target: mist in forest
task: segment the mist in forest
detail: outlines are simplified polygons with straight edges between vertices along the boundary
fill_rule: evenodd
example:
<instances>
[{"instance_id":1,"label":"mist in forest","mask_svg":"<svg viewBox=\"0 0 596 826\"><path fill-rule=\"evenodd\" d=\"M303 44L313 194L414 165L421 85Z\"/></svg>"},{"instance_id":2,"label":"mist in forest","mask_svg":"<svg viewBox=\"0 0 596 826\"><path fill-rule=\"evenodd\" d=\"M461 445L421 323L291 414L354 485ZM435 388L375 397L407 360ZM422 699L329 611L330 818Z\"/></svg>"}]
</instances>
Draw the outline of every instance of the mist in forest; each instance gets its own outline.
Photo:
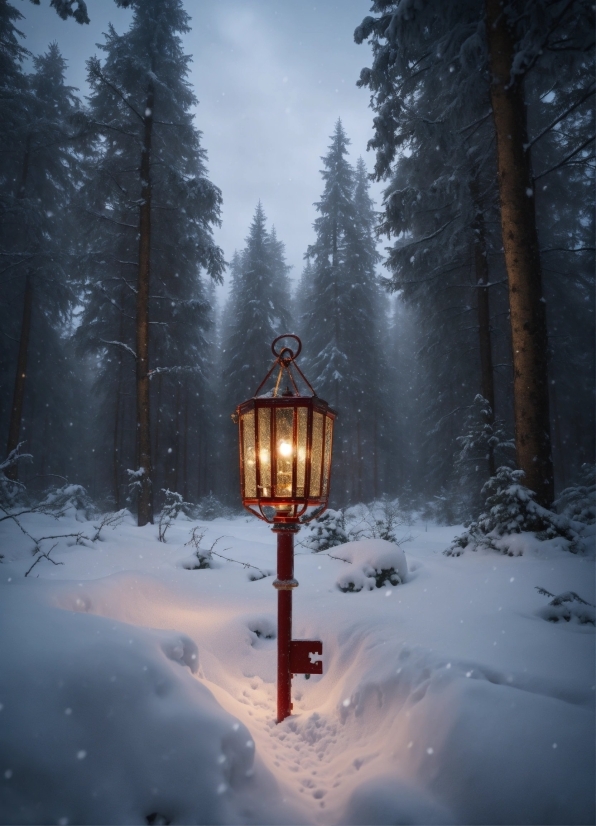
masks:
<instances>
[{"instance_id":1,"label":"mist in forest","mask_svg":"<svg viewBox=\"0 0 596 826\"><path fill-rule=\"evenodd\" d=\"M493 17L493 1L429 2L410 17L394 13L404 2L336 0L311 4L259 0L194 4L180 0L87 0L85 23L81 4L55 4L66 20L43 4L1 2L0 239L0 421L7 478L33 495L77 483L105 510L132 509L141 525L153 520L169 490L211 515L240 508L236 427L230 418L237 404L252 396L272 363L271 341L286 331L302 337L301 368L315 389L338 412L330 504L339 507L388 497L450 525L475 519L483 508L483 486L503 468L519 469L540 503L550 508L563 489L579 483L594 460L594 65L592 8L582 0L566 4L512 2L516 15Z\"/></svg>"}]
</instances>

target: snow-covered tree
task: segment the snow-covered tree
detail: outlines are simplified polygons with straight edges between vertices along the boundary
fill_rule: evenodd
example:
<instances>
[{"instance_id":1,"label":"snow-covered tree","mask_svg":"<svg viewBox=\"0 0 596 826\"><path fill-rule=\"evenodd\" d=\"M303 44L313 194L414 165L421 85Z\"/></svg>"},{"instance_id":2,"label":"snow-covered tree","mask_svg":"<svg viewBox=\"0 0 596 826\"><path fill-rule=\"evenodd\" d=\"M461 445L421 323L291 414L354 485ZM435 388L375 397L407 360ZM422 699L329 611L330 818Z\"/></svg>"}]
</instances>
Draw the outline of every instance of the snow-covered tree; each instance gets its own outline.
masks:
<instances>
[{"instance_id":1,"label":"snow-covered tree","mask_svg":"<svg viewBox=\"0 0 596 826\"><path fill-rule=\"evenodd\" d=\"M61 423L68 414L64 409L69 397L67 373L63 368L65 328L74 299L71 283L73 272L73 223L71 200L77 181L77 157L73 149L74 128L72 120L79 107L78 99L64 81L65 63L56 44L51 44L46 54L33 59L33 73L27 76L14 75L11 94L15 98L7 106L7 120L12 121L13 135L3 134L3 176L5 188L2 203L3 218L0 244L4 265L2 274L4 347L14 382L8 419L7 453L11 453L23 438L30 442L35 431L47 456L47 450L40 432L48 418L45 409L63 407L63 416L56 418L55 447L59 433L68 440ZM17 473L15 465L9 472Z\"/></svg>"},{"instance_id":2,"label":"snow-covered tree","mask_svg":"<svg viewBox=\"0 0 596 826\"><path fill-rule=\"evenodd\" d=\"M488 118L486 78L477 71L482 42L473 23L477 10L470 4L427 4L412 11L411 22L403 4L380 3L374 10L386 12L380 19L369 18L356 33L356 38L371 37L374 61L372 67L362 71L360 84L371 88L376 130L370 145L377 150L376 177L390 179L385 192L382 231L395 239L386 260L392 276L385 281L389 289L400 292L400 301L416 318L413 347L424 376L419 401L421 432L414 426L410 434L421 447L422 471L429 494L437 492L450 475L456 450L457 414L463 396L471 400L480 390L494 412L495 400L492 328L497 311L502 311L503 292L498 296L500 239L494 228L498 216L494 150ZM500 361L507 361L507 347L501 347Z\"/></svg>"},{"instance_id":3,"label":"snow-covered tree","mask_svg":"<svg viewBox=\"0 0 596 826\"><path fill-rule=\"evenodd\" d=\"M234 255L231 271L230 295L224 311L222 323L223 332L221 369L224 430L222 434L222 453L220 461L221 485L222 494L231 499L237 496L237 435L228 419L237 404L254 394L272 362L271 343L279 334L292 332L291 297L283 246L274 231L267 231L265 213L259 200L243 251Z\"/></svg>"},{"instance_id":4,"label":"snow-covered tree","mask_svg":"<svg viewBox=\"0 0 596 826\"><path fill-rule=\"evenodd\" d=\"M85 189L86 209L90 213L87 294L80 344L88 351L97 353L100 363L98 385L106 406L112 406L115 493L121 488L126 467L143 469L138 509L140 525L152 519L152 483L156 461L161 479L169 489L185 485L176 475L189 466L188 415L206 425L201 409L206 369L207 344L205 336L211 313L201 272L219 281L223 268L222 252L213 242L212 229L219 221L221 193L206 177L206 156L190 110L197 102L187 80L189 57L183 53L181 36L189 30L189 18L179 0L151 0L135 3L131 28L121 36L111 26L101 47L106 60L91 59L88 64L91 94L89 120L97 135ZM132 381L136 384L136 417L131 397Z\"/></svg>"},{"instance_id":5,"label":"snow-covered tree","mask_svg":"<svg viewBox=\"0 0 596 826\"><path fill-rule=\"evenodd\" d=\"M442 372L461 396L470 394L475 383L495 411L491 390L492 363L506 364L508 357L492 358L496 319L502 315L501 307L488 307L488 294L502 302L497 290L488 290L500 280L500 240L494 235L497 184L502 208L498 216L505 244L514 347L517 460L543 503L552 500L546 372L546 332L534 211L535 179L576 162L584 167L591 154L592 133L587 126L550 168L535 175L541 146L535 155L533 145L567 119L588 113L591 77L586 64L593 62L590 4L581 0L566 4L509 2L416 3L399 0L377 0L372 8L379 16L366 18L356 32L356 41L370 40L373 50L373 67L363 70L360 83L370 88L376 116L372 146L377 152L376 177L392 180L386 191L384 230L396 238L388 260L392 272L391 287L418 293L431 334L436 336L435 355L448 354ZM543 123L544 129L526 136L526 111L554 95L558 85L571 74L578 85L570 101L561 99L560 118ZM473 382L465 358L472 344L469 323L461 326L458 343L453 322L473 310L476 304L480 382ZM465 299L466 260L473 273L474 300ZM518 131L508 138L503 114L509 105ZM515 144L517 155L504 175L504 150ZM446 422L451 402L444 398L435 419ZM531 290L522 308L518 301L523 283ZM576 227L585 224L582 206L576 212ZM503 56L503 65L489 62L490 54ZM495 159L495 134L498 138L499 176ZM504 181L514 182L515 195L506 188ZM487 103L493 94L492 114ZM497 27L501 45L495 45Z\"/></svg>"},{"instance_id":6,"label":"snow-covered tree","mask_svg":"<svg viewBox=\"0 0 596 826\"><path fill-rule=\"evenodd\" d=\"M377 495L381 472L379 457L390 425L387 420L387 388L383 375L383 357L379 344L381 309L375 270L378 259L374 241L374 214L364 162L359 162L356 173L347 160L349 141L340 120L337 120L328 153L323 158L324 191L316 206L320 216L313 222L317 240L306 251L310 266L305 272L301 288L301 328L304 339L307 375L315 388L339 413L334 445L333 496L338 502L357 501Z\"/></svg>"},{"instance_id":7,"label":"snow-covered tree","mask_svg":"<svg viewBox=\"0 0 596 826\"><path fill-rule=\"evenodd\" d=\"M483 502L481 492L485 483L494 473L487 475L487 467L512 466L514 459L514 443L512 438L507 432L503 421L493 416L488 401L478 394L465 418L462 435L456 439L460 449L454 464L454 477L456 484L452 492L458 521L468 522L479 514Z\"/></svg>"},{"instance_id":8,"label":"snow-covered tree","mask_svg":"<svg viewBox=\"0 0 596 826\"><path fill-rule=\"evenodd\" d=\"M485 498L484 508L478 519L472 522L465 533L455 538L445 554L459 556L466 548L472 550L485 549L494 550L513 556L522 552L520 548L514 549L511 538L523 532L533 533L540 539L551 539L555 537L561 537L567 541L566 546L569 551L576 552L577 532L566 516L558 515L540 505L537 501L536 493L524 485L524 471L502 466L497 469L497 473L484 486L482 492Z\"/></svg>"}]
</instances>

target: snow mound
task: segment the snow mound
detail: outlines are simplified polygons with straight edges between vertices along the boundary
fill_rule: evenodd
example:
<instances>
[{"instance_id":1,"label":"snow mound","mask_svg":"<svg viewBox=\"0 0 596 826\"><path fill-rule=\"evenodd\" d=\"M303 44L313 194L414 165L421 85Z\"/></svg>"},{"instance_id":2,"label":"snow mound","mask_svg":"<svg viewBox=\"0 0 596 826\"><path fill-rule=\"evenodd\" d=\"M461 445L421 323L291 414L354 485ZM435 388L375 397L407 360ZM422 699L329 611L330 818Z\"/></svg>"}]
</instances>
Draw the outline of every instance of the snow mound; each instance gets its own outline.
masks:
<instances>
[{"instance_id":1,"label":"snow mound","mask_svg":"<svg viewBox=\"0 0 596 826\"><path fill-rule=\"evenodd\" d=\"M378 756L386 771L380 776L363 759L359 774L365 777L350 799L342 823L411 823L580 824L594 822L594 720L592 692L564 699L564 692L544 681L532 681L486 668L481 664L454 660L447 663L428 649L384 644L382 663L374 647L361 647L359 667L346 680L346 698L338 707L340 719L352 743L358 743L362 755ZM348 629L351 637L356 636L355 629Z\"/></svg>"},{"instance_id":2,"label":"snow mound","mask_svg":"<svg viewBox=\"0 0 596 826\"><path fill-rule=\"evenodd\" d=\"M437 804L426 794L392 776L375 778L360 785L353 793L341 822L347 826L374 826L386 824L395 824L395 826L448 826L455 822L449 812Z\"/></svg>"},{"instance_id":3,"label":"snow mound","mask_svg":"<svg viewBox=\"0 0 596 826\"><path fill-rule=\"evenodd\" d=\"M388 585L397 585L405 582L408 574L407 564L404 552L398 545L383 539L365 539L344 544L335 548L332 555L350 564L350 568L342 571L336 581L337 587L343 592L356 592L365 589L370 590Z\"/></svg>"},{"instance_id":4,"label":"snow mound","mask_svg":"<svg viewBox=\"0 0 596 826\"><path fill-rule=\"evenodd\" d=\"M99 616L39 605L22 585L2 586L0 622L6 631L0 639L0 823L222 823L281 822L279 810L257 811L251 801L256 781L252 778L255 747L247 728L220 707L209 690L192 676L198 666L197 645L184 634L140 628Z\"/></svg>"}]
</instances>

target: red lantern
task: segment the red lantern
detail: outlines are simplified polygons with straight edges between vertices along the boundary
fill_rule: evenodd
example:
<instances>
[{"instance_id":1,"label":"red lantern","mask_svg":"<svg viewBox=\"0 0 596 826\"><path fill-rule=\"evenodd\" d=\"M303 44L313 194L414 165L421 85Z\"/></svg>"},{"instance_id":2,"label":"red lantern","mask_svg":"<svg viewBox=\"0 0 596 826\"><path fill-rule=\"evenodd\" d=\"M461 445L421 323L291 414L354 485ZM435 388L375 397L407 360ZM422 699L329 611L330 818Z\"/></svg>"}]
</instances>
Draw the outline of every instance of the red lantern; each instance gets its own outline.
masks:
<instances>
[{"instance_id":1,"label":"red lantern","mask_svg":"<svg viewBox=\"0 0 596 826\"><path fill-rule=\"evenodd\" d=\"M243 505L259 518L271 523L278 537L277 543L278 571L274 585L278 590L278 723L291 713L291 673L322 673L322 662L312 662L310 655L322 655L322 642L291 639L292 589L298 585L293 575L293 555L294 535L303 524L321 514L327 506L329 495L334 421L337 415L325 401L319 398L295 361L301 350L301 341L296 335L286 334L275 339L271 347L276 359L254 396L237 407L234 418L239 424L241 494ZM276 343L289 338L297 342L296 352L286 345L276 350ZM270 379L273 386L264 391Z\"/></svg>"},{"instance_id":2,"label":"red lantern","mask_svg":"<svg viewBox=\"0 0 596 826\"><path fill-rule=\"evenodd\" d=\"M301 350L301 342L297 336L285 335L277 338L271 346L276 360L254 396L236 407L240 431L240 463L241 493L243 505L258 517L270 523L288 523L308 521L326 508L329 495L333 430L336 414L325 401L319 398L295 361ZM275 350L276 342L292 337L299 343L295 353L288 347L283 347L279 353ZM260 395L277 366L278 372L273 389Z\"/></svg>"}]
</instances>

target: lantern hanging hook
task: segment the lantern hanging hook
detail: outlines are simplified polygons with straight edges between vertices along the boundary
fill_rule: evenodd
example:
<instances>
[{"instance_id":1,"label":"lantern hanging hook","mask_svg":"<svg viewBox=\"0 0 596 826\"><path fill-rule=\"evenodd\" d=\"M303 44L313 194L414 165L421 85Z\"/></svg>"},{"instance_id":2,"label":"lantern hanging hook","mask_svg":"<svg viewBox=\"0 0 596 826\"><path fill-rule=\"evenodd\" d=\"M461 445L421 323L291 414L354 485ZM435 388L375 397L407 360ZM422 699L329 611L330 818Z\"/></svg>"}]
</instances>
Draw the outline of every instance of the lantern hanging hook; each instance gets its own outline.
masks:
<instances>
[{"instance_id":1,"label":"lantern hanging hook","mask_svg":"<svg viewBox=\"0 0 596 826\"><path fill-rule=\"evenodd\" d=\"M271 349L274 355L281 362L287 365L298 357L302 348L302 343L299 337L294 334L283 334L279 336L272 342ZM278 353L274 346L280 341L289 338L293 339L299 344L295 353L290 347L284 346Z\"/></svg>"}]
</instances>

